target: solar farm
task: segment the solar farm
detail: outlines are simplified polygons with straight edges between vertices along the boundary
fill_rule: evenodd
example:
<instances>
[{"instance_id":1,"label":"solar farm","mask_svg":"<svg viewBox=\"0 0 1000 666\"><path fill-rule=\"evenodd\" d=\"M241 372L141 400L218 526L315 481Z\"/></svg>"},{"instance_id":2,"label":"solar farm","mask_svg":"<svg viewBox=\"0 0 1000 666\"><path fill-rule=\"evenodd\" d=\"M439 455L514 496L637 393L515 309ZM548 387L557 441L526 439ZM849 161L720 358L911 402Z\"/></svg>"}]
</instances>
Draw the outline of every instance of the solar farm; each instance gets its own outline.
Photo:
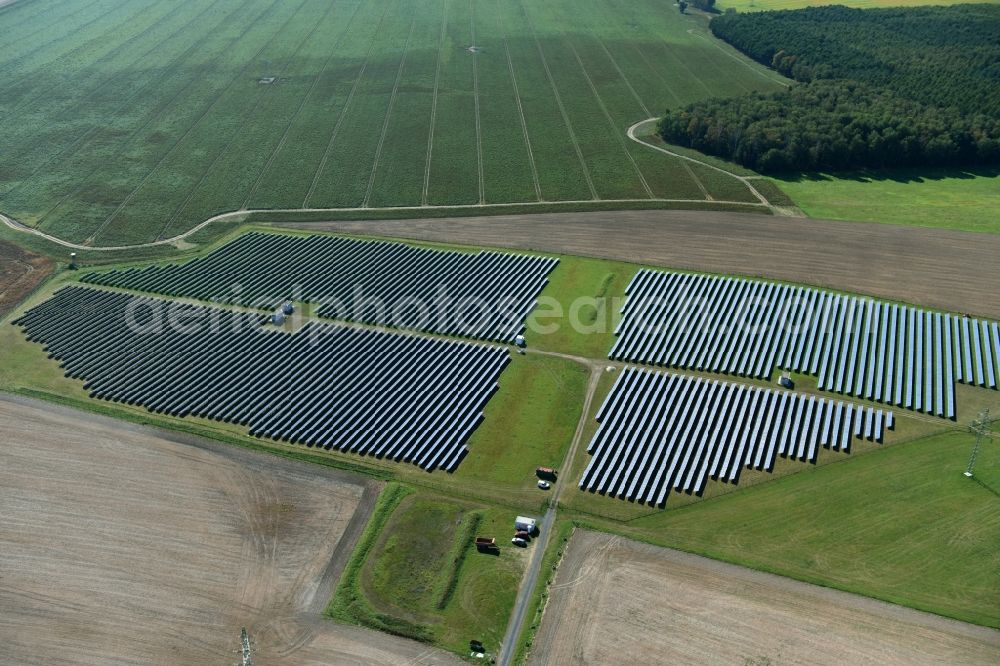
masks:
<instances>
[{"instance_id":1,"label":"solar farm","mask_svg":"<svg viewBox=\"0 0 1000 666\"><path fill-rule=\"evenodd\" d=\"M253 232L240 236L191 261L86 273L80 280L92 287L67 286L17 319L29 341L40 342L70 378L82 380L91 397L143 407L151 412L242 425L254 437L410 463L426 470L456 471L511 358L507 348L447 339L456 336L512 345L559 265L558 258L481 250L476 252L336 236ZM737 485L743 469L770 472L779 458L817 464L822 449L849 454L854 438L880 444L896 424L893 411L821 396L824 391L954 419L956 381L996 389L997 323L799 286L734 278L639 269L629 282L609 358L614 361L746 377L751 383L652 371L625 365L594 416L599 424L586 450L590 457L577 482L582 490L663 508L672 492L701 496L710 481ZM762 386L779 368L818 376L819 394ZM266 314L292 302L312 306L312 313L296 326ZM194 328L163 323L195 322Z\"/></svg>"},{"instance_id":2,"label":"solar farm","mask_svg":"<svg viewBox=\"0 0 1000 666\"><path fill-rule=\"evenodd\" d=\"M15 314L1 341L18 349L30 377L49 365L60 377L45 384L156 424L242 441L270 450L388 479L394 488L374 514L371 541L360 541L328 610L338 620L396 633L457 651L469 626L484 623L502 633L530 556L511 544L501 549L499 563L460 553L471 530L502 530L515 503L525 516L543 495L533 472L539 466L561 468L550 510L607 522L646 540L663 541L652 520L718 503L838 462L864 459L950 427L965 402L991 401L996 385L996 323L800 286L630 267L606 297L623 299L622 318L592 359L546 346L529 321L545 297L566 303L606 284L610 266L596 261L583 273L576 258L253 228L184 261L134 263L65 275ZM783 370L818 378L795 389L777 385L774 373ZM374 617L342 600L364 597L380 615ZM438 308L420 319L412 305L428 302ZM456 524L438 539L437 519ZM484 593L495 600L486 606L469 600ZM435 580L430 592L410 581ZM395 603L405 582L405 607Z\"/></svg>"},{"instance_id":3,"label":"solar farm","mask_svg":"<svg viewBox=\"0 0 1000 666\"><path fill-rule=\"evenodd\" d=\"M737 16L711 3L629 0L0 0L0 647L0 662L334 664L615 664L1000 663L1000 455L1000 261L1000 236L981 201L958 201L962 183L995 181L991 120L897 92L878 100L899 114L852 106L883 89L859 75L879 63L850 54L860 78L831 79L833 46L808 53L755 42L802 26L786 11ZM725 42L716 32L753 18L765 32ZM871 193L906 193L869 222ZM852 170L891 146L906 147L881 166ZM980 61L942 53L939 65L967 69ZM896 10L843 10L850 24ZM852 123L808 125L819 110ZM847 183L867 197L833 201ZM820 170L785 173L800 162Z\"/></svg>"},{"instance_id":4,"label":"solar farm","mask_svg":"<svg viewBox=\"0 0 1000 666\"><path fill-rule=\"evenodd\" d=\"M639 272L629 286L616 342L609 356L613 359L661 366L766 379L778 368L817 376L820 389L948 418L956 417L955 381L996 390L1000 364L1000 327L997 323L860 297L837 294L811 288L736 278L645 270Z\"/></svg>"},{"instance_id":5,"label":"solar farm","mask_svg":"<svg viewBox=\"0 0 1000 666\"><path fill-rule=\"evenodd\" d=\"M578 485L584 489L663 508L671 491L701 494L709 478L737 484L742 467L771 471L776 455L815 464L820 447L848 452L852 436L881 443L885 430L893 428L893 413L828 400L811 395L672 374L628 368L621 373L596 417L601 424L587 450L593 456Z\"/></svg>"},{"instance_id":6,"label":"solar farm","mask_svg":"<svg viewBox=\"0 0 1000 666\"><path fill-rule=\"evenodd\" d=\"M289 299L318 305L317 314L323 317L511 343L524 329L524 322L558 260L546 257L492 252L457 252L415 247L405 244L324 236L295 236L249 233L201 258L182 265L170 265L86 275L83 282L227 304L245 304L271 310Z\"/></svg>"},{"instance_id":7,"label":"solar farm","mask_svg":"<svg viewBox=\"0 0 1000 666\"><path fill-rule=\"evenodd\" d=\"M84 380L93 397L138 405L173 416L194 416L247 425L251 435L409 462L424 468L453 470L467 452L463 444L482 417L482 412L508 359L507 349L332 325L310 324L293 333L266 330L264 316L234 313L205 307L181 305L175 316L188 322L206 322L197 334L164 325L158 318L169 303L120 293L68 287L18 320L29 339L43 343L52 357L62 362L68 376Z\"/></svg>"}]
</instances>

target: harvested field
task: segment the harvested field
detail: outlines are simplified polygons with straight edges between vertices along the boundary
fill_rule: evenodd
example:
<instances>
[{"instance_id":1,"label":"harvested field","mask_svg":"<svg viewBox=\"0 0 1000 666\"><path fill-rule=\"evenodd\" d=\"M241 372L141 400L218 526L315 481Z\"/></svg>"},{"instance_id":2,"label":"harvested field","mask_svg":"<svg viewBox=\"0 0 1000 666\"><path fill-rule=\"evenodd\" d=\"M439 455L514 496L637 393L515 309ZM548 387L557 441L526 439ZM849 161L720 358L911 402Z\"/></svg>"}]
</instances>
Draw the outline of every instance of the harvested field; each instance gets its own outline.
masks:
<instances>
[{"instance_id":1,"label":"harvested field","mask_svg":"<svg viewBox=\"0 0 1000 666\"><path fill-rule=\"evenodd\" d=\"M192 663L237 663L241 626L250 632L255 663L453 663L453 657L412 642L320 619L336 580L371 510L378 486L337 471L306 465L17 398L0 396L0 427L6 435L0 453L0 502L4 517L0 527L0 662L21 664Z\"/></svg>"},{"instance_id":2,"label":"harvested field","mask_svg":"<svg viewBox=\"0 0 1000 666\"><path fill-rule=\"evenodd\" d=\"M621 260L682 269L765 277L878 296L951 311L1000 318L1000 261L1000 235L863 223L778 217L726 212L670 211L623 211L610 213L569 213L462 218L305 223L289 224L300 228L484 246L527 249Z\"/></svg>"},{"instance_id":3,"label":"harvested field","mask_svg":"<svg viewBox=\"0 0 1000 666\"><path fill-rule=\"evenodd\" d=\"M54 265L49 258L29 252L12 243L0 239L0 318L6 314L52 272Z\"/></svg>"},{"instance_id":4,"label":"harvested field","mask_svg":"<svg viewBox=\"0 0 1000 666\"><path fill-rule=\"evenodd\" d=\"M671 550L654 547L599 533L577 531L569 544L550 593L548 603L530 660L532 664L674 663L697 664L995 664L1000 658L1000 632Z\"/></svg>"}]
</instances>

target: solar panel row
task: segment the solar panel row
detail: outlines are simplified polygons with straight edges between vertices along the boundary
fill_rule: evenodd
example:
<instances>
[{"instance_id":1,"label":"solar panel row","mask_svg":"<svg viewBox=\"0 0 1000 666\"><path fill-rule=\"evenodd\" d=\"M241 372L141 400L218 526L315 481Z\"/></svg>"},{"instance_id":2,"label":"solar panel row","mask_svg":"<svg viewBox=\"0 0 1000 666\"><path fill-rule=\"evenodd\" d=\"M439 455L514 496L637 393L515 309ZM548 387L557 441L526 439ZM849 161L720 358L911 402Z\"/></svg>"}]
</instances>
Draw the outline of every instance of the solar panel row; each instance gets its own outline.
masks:
<instances>
[{"instance_id":1,"label":"solar panel row","mask_svg":"<svg viewBox=\"0 0 1000 666\"><path fill-rule=\"evenodd\" d=\"M643 270L633 278L610 357L614 359L760 378L769 378L776 367L817 376L821 389L954 419L956 412L954 385L956 381L996 389L1000 363L1000 328L997 323L940 313L882 301L830 293L815 289L743 279Z\"/></svg>"},{"instance_id":2,"label":"solar panel row","mask_svg":"<svg viewBox=\"0 0 1000 666\"><path fill-rule=\"evenodd\" d=\"M496 390L499 375L509 361L509 352L502 348L338 325L310 323L293 333L262 327L264 316L79 287L67 287L17 320L29 340L43 343L51 356L61 361L67 376L85 380L92 397L137 405L174 416L195 416L248 426L251 435L412 463L429 471L438 468L453 470L465 455L467 438L481 421L484 406Z\"/></svg>"},{"instance_id":3,"label":"solar panel row","mask_svg":"<svg viewBox=\"0 0 1000 666\"><path fill-rule=\"evenodd\" d=\"M511 342L524 330L524 322L559 259L492 252L467 253L416 247L400 243L327 236L293 236L250 232L202 257L185 263L90 274L81 279L88 283L229 304L271 309L288 299L316 304L319 316L465 337Z\"/></svg>"},{"instance_id":4,"label":"solar panel row","mask_svg":"<svg viewBox=\"0 0 1000 666\"><path fill-rule=\"evenodd\" d=\"M671 490L700 494L709 478L736 484L743 467L772 471L776 456L815 463L820 447L849 452L852 436L881 443L885 429L894 427L893 413L803 394L661 372L625 368L596 416L601 425L587 448L592 457L578 485L583 489L663 508Z\"/></svg>"}]
</instances>

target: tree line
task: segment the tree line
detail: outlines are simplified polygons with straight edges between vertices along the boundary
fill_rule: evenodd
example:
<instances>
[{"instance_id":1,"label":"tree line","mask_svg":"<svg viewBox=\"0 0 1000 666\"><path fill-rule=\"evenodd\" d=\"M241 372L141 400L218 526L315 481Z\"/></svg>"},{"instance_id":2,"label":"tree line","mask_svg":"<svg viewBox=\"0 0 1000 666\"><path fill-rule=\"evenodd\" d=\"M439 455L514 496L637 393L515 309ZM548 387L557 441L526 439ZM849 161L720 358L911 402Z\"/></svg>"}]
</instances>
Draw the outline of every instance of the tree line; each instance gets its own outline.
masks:
<instances>
[{"instance_id":1,"label":"tree line","mask_svg":"<svg viewBox=\"0 0 1000 666\"><path fill-rule=\"evenodd\" d=\"M712 99L670 112L660 121L659 132L665 141L726 158L760 172L804 171L925 166L950 166L997 163L1000 159L1000 120L982 115L970 116L951 109L928 106L858 82L834 80L792 86L789 90L771 94L760 93L729 99Z\"/></svg>"},{"instance_id":2,"label":"tree line","mask_svg":"<svg viewBox=\"0 0 1000 666\"><path fill-rule=\"evenodd\" d=\"M712 32L758 61L801 83L774 94L756 94L730 99L712 99L667 112L659 127L664 140L718 155L763 172L801 170L989 164L1000 162L1000 5L958 5L949 7L860 10L838 6L748 14L728 13L711 21Z\"/></svg>"}]
</instances>

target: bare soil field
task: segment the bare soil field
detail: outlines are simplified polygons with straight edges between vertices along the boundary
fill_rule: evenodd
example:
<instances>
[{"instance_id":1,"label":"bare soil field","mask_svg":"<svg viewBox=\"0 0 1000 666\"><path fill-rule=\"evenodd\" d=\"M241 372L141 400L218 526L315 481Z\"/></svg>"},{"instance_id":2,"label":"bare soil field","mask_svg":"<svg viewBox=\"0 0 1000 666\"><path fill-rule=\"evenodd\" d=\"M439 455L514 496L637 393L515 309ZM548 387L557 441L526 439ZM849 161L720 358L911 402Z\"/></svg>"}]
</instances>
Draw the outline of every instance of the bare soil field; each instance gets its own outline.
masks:
<instances>
[{"instance_id":1,"label":"bare soil field","mask_svg":"<svg viewBox=\"0 0 1000 666\"><path fill-rule=\"evenodd\" d=\"M12 243L0 239L0 318L6 314L52 272L54 265L49 258L29 252Z\"/></svg>"},{"instance_id":2,"label":"bare soil field","mask_svg":"<svg viewBox=\"0 0 1000 666\"><path fill-rule=\"evenodd\" d=\"M1000 659L1000 632L881 602L675 551L646 545L613 536L578 530L571 540L557 574L529 662L533 664L772 664L996 664Z\"/></svg>"},{"instance_id":3,"label":"bare soil field","mask_svg":"<svg viewBox=\"0 0 1000 666\"><path fill-rule=\"evenodd\" d=\"M849 291L980 316L1000 317L1000 235L982 234L903 226L706 211L621 211L593 213L566 213L485 217L306 223L289 224L298 228L396 237L439 242L537 250L636 262L674 268L765 277Z\"/></svg>"},{"instance_id":4,"label":"bare soil field","mask_svg":"<svg viewBox=\"0 0 1000 666\"><path fill-rule=\"evenodd\" d=\"M0 560L0 664L238 664L240 632L246 626L252 640L254 664L441 664L458 662L454 657L418 643L332 623L320 616L371 510L380 485L334 470L298 463L14 397L0 396Z\"/></svg>"}]
</instances>

